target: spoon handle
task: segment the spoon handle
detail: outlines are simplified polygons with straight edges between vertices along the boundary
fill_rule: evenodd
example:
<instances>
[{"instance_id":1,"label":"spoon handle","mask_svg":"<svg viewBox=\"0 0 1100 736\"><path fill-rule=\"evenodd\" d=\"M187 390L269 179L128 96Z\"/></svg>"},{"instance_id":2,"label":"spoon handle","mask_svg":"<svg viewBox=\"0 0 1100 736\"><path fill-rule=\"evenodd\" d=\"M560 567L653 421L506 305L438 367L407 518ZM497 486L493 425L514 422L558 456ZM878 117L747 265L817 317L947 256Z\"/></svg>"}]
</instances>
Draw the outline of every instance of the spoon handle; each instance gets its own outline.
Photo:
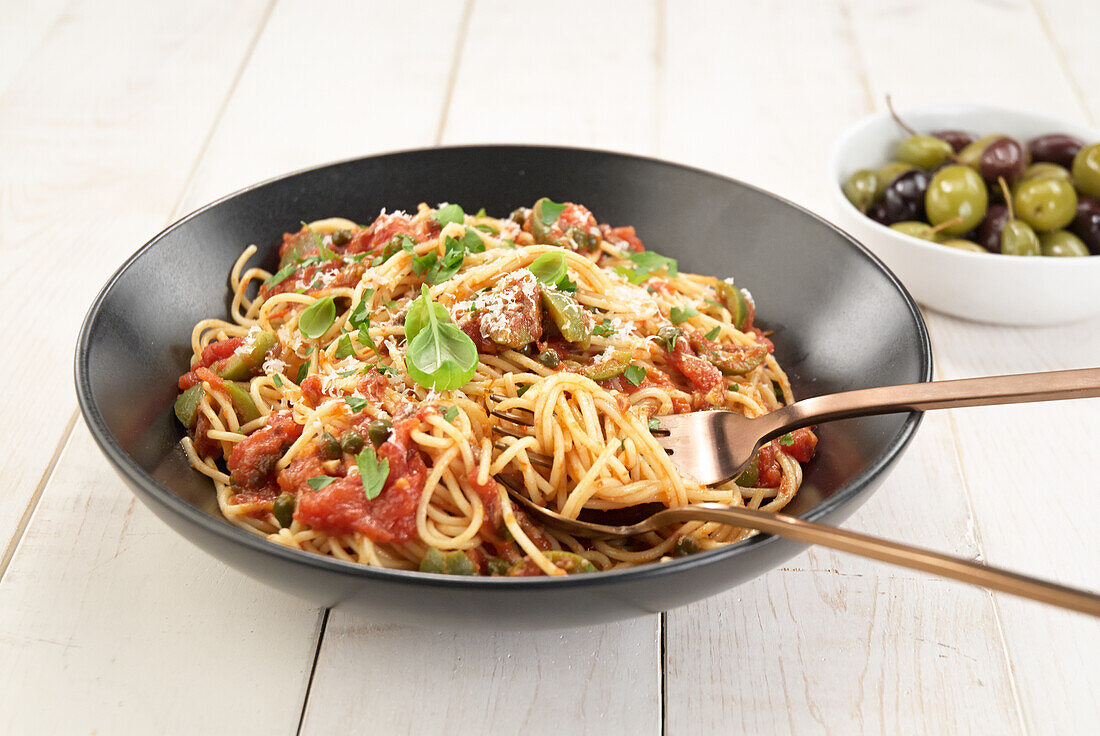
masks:
<instances>
[{"instance_id":1,"label":"spoon handle","mask_svg":"<svg viewBox=\"0 0 1100 736\"><path fill-rule=\"evenodd\" d=\"M765 441L790 430L832 420L908 411L1100 397L1100 367L917 383L857 390L814 397L800 401L754 420L772 426L763 434Z\"/></svg>"},{"instance_id":2,"label":"spoon handle","mask_svg":"<svg viewBox=\"0 0 1100 736\"><path fill-rule=\"evenodd\" d=\"M706 503L679 507L660 512L661 519L686 521L690 520L711 521L753 529L933 574L1100 617L1100 595L1027 576L972 561L839 528L806 521L782 514L720 504Z\"/></svg>"}]
</instances>

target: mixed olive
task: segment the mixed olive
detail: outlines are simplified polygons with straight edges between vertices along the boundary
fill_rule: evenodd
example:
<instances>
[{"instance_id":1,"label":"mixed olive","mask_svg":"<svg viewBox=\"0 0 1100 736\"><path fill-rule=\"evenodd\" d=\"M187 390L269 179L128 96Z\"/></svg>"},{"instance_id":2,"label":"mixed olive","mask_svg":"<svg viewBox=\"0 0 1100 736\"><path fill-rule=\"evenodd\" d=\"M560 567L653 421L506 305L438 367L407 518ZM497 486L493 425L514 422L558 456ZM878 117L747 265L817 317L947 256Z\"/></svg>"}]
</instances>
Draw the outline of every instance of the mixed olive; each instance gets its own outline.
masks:
<instances>
[{"instance_id":1,"label":"mixed olive","mask_svg":"<svg viewBox=\"0 0 1100 736\"><path fill-rule=\"evenodd\" d=\"M869 218L913 237L972 252L1069 257L1100 255L1100 142L1090 144L1062 132L1042 135L1024 143L1012 136L1001 134L978 136L963 130L943 130L918 135L898 120L911 134L898 143L892 160L875 169L862 169L852 174L841 186L846 198Z\"/></svg>"}]
</instances>

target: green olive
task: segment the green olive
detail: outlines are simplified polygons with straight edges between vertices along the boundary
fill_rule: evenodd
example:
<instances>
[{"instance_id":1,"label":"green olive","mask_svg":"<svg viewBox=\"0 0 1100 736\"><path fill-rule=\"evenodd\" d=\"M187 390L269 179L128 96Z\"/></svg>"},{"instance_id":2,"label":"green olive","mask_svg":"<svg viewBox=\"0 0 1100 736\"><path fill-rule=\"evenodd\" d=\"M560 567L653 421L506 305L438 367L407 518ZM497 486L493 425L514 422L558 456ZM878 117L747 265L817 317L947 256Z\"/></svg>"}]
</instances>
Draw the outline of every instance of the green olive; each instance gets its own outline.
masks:
<instances>
[{"instance_id":1,"label":"green olive","mask_svg":"<svg viewBox=\"0 0 1100 736\"><path fill-rule=\"evenodd\" d=\"M422 559L419 568L420 572L435 573L444 573L444 558L442 553L437 548L430 548Z\"/></svg>"},{"instance_id":2,"label":"green olive","mask_svg":"<svg viewBox=\"0 0 1100 736\"><path fill-rule=\"evenodd\" d=\"M1029 180L1018 185L1013 198L1013 202L1016 216L1023 220L1039 231L1049 231L1063 228L1073 220L1076 213L1077 198L1072 184L1061 180L1048 178Z\"/></svg>"},{"instance_id":3,"label":"green olive","mask_svg":"<svg viewBox=\"0 0 1100 736\"><path fill-rule=\"evenodd\" d=\"M389 437L392 425L389 420L381 419L374 419L368 425L368 436L372 444L376 447L381 446Z\"/></svg>"},{"instance_id":4,"label":"green olive","mask_svg":"<svg viewBox=\"0 0 1100 736\"><path fill-rule=\"evenodd\" d=\"M1048 162L1039 162L1030 165L1024 169L1019 180L1020 182L1034 179L1041 179L1052 178L1067 181L1071 181L1071 174L1067 169L1057 164Z\"/></svg>"},{"instance_id":5,"label":"green olive","mask_svg":"<svg viewBox=\"0 0 1100 736\"><path fill-rule=\"evenodd\" d=\"M443 556L443 571L445 574L458 575L464 575L468 576L477 574L475 566L468 556L461 550L456 550L449 552Z\"/></svg>"},{"instance_id":6,"label":"green olive","mask_svg":"<svg viewBox=\"0 0 1100 736\"><path fill-rule=\"evenodd\" d=\"M959 220L953 224L938 227L938 231L948 235L957 235L967 232L979 224L986 214L988 203L988 193L984 182L981 177L975 170L963 165L949 165L936 173L929 185L925 195L926 211L930 224L938 226L953 220Z\"/></svg>"},{"instance_id":7,"label":"green olive","mask_svg":"<svg viewBox=\"0 0 1100 736\"><path fill-rule=\"evenodd\" d=\"M890 225L890 228L915 238L928 241L935 240L936 231L927 223L916 221L903 221Z\"/></svg>"},{"instance_id":8,"label":"green olive","mask_svg":"<svg viewBox=\"0 0 1100 736\"><path fill-rule=\"evenodd\" d=\"M296 506L296 500L295 496L289 493L283 493L275 499L272 509L272 514L279 523L282 528L289 528L293 521L293 516Z\"/></svg>"},{"instance_id":9,"label":"green olive","mask_svg":"<svg viewBox=\"0 0 1100 736\"><path fill-rule=\"evenodd\" d=\"M486 562L486 568L490 576L502 576L507 574L507 572L511 565L507 560L497 557L491 557Z\"/></svg>"},{"instance_id":10,"label":"green olive","mask_svg":"<svg viewBox=\"0 0 1100 736\"><path fill-rule=\"evenodd\" d=\"M896 149L895 157L898 161L911 164L916 167L926 170L935 169L953 155L954 151L951 145L942 139L926 135L914 135L903 140Z\"/></svg>"},{"instance_id":11,"label":"green olive","mask_svg":"<svg viewBox=\"0 0 1100 736\"><path fill-rule=\"evenodd\" d=\"M701 547L695 539L689 536L681 536L677 541L675 545L675 549L677 556L684 556L697 553L701 551Z\"/></svg>"},{"instance_id":12,"label":"green olive","mask_svg":"<svg viewBox=\"0 0 1100 736\"><path fill-rule=\"evenodd\" d=\"M989 253L986 249L974 242L963 239L949 239L941 242L942 245L960 250L968 251L978 253Z\"/></svg>"},{"instance_id":13,"label":"green olive","mask_svg":"<svg viewBox=\"0 0 1100 736\"><path fill-rule=\"evenodd\" d=\"M1091 255L1083 241L1073 233L1063 230L1042 233L1039 237L1041 251L1043 256L1064 257L1082 257Z\"/></svg>"},{"instance_id":14,"label":"green olive","mask_svg":"<svg viewBox=\"0 0 1100 736\"><path fill-rule=\"evenodd\" d=\"M1079 190L1090 197L1100 198L1100 143L1094 143L1083 148L1075 155L1072 165L1072 173L1074 182Z\"/></svg>"},{"instance_id":15,"label":"green olive","mask_svg":"<svg viewBox=\"0 0 1100 736\"><path fill-rule=\"evenodd\" d=\"M749 464L735 480L737 485L743 487L755 487L759 481L759 456L757 452L752 458Z\"/></svg>"},{"instance_id":16,"label":"green olive","mask_svg":"<svg viewBox=\"0 0 1100 736\"><path fill-rule=\"evenodd\" d=\"M1003 134L998 133L980 137L963 148L959 153L956 160L961 164L969 167L977 171L980 163L980 158L986 147L996 139L1004 137Z\"/></svg>"},{"instance_id":17,"label":"green olive","mask_svg":"<svg viewBox=\"0 0 1100 736\"><path fill-rule=\"evenodd\" d=\"M1030 256L1040 255L1040 241L1034 230L1026 223L1020 220L1011 220L1006 222L1001 233L1001 253L1007 255Z\"/></svg>"},{"instance_id":18,"label":"green olive","mask_svg":"<svg viewBox=\"0 0 1100 736\"><path fill-rule=\"evenodd\" d=\"M596 572L595 566L587 559L577 554L562 550L552 550L545 553L548 559L557 567L563 570L568 574L575 574Z\"/></svg>"},{"instance_id":19,"label":"green olive","mask_svg":"<svg viewBox=\"0 0 1100 736\"><path fill-rule=\"evenodd\" d=\"M894 161L883 165L876 172L877 179L874 200L881 196L886 187L899 175L915 168L912 164Z\"/></svg>"},{"instance_id":20,"label":"green olive","mask_svg":"<svg viewBox=\"0 0 1100 736\"><path fill-rule=\"evenodd\" d=\"M861 169L851 175L842 186L842 190L848 200L863 213L868 207L874 201L878 187L878 177L875 171L868 169Z\"/></svg>"},{"instance_id":21,"label":"green olive","mask_svg":"<svg viewBox=\"0 0 1100 736\"><path fill-rule=\"evenodd\" d=\"M364 445L364 441L362 435L355 430L349 428L341 437L339 442L340 446L343 451L351 454L355 454L361 451Z\"/></svg>"},{"instance_id":22,"label":"green olive","mask_svg":"<svg viewBox=\"0 0 1100 736\"><path fill-rule=\"evenodd\" d=\"M350 242L352 236L350 231L345 229L336 231L332 234L331 238L333 245L342 246Z\"/></svg>"}]
</instances>

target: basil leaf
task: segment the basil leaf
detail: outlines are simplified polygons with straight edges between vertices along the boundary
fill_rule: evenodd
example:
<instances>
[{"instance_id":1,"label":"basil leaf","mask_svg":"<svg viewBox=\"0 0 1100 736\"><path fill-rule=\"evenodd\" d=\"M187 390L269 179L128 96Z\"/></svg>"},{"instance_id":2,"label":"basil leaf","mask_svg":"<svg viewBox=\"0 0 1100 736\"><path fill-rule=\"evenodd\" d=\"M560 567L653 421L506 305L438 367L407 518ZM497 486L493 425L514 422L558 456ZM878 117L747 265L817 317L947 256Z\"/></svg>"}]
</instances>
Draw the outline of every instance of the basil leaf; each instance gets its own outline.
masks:
<instances>
[{"instance_id":1,"label":"basil leaf","mask_svg":"<svg viewBox=\"0 0 1100 736\"><path fill-rule=\"evenodd\" d=\"M639 285L650 278L650 274L646 272L640 272L636 269L623 266L615 266L615 272L626 279L630 283L634 285Z\"/></svg>"},{"instance_id":2,"label":"basil leaf","mask_svg":"<svg viewBox=\"0 0 1100 736\"><path fill-rule=\"evenodd\" d=\"M595 326L592 330L592 334L599 336L608 336L614 334L615 330L612 328L610 319L604 318L600 324Z\"/></svg>"},{"instance_id":3,"label":"basil leaf","mask_svg":"<svg viewBox=\"0 0 1100 736\"><path fill-rule=\"evenodd\" d=\"M461 267L464 261L466 251L463 244L447 235L444 242L445 246L444 256L436 261L429 270L425 280L430 284L437 284L450 279Z\"/></svg>"},{"instance_id":4,"label":"basil leaf","mask_svg":"<svg viewBox=\"0 0 1100 736\"><path fill-rule=\"evenodd\" d=\"M721 330L721 326L717 326L713 328L713 329L706 333L705 337L707 340L714 341L719 334Z\"/></svg>"},{"instance_id":5,"label":"basil leaf","mask_svg":"<svg viewBox=\"0 0 1100 736\"><path fill-rule=\"evenodd\" d=\"M379 463L373 447L367 446L356 457L356 463L365 494L368 499L374 499L381 493L389 472L388 460L383 459Z\"/></svg>"},{"instance_id":6,"label":"basil leaf","mask_svg":"<svg viewBox=\"0 0 1100 736\"><path fill-rule=\"evenodd\" d=\"M792 434L789 432L781 436L778 440L779 444L788 447L793 446L794 442Z\"/></svg>"},{"instance_id":7,"label":"basil leaf","mask_svg":"<svg viewBox=\"0 0 1100 736\"><path fill-rule=\"evenodd\" d=\"M550 227L560 216L566 208L566 204L560 204L554 202L548 198L542 198L541 203L541 215L540 219L545 226Z\"/></svg>"},{"instance_id":8,"label":"basil leaf","mask_svg":"<svg viewBox=\"0 0 1100 736\"><path fill-rule=\"evenodd\" d=\"M517 247L512 239L507 238L502 240L502 244L500 247L507 249L515 249Z\"/></svg>"},{"instance_id":9,"label":"basil leaf","mask_svg":"<svg viewBox=\"0 0 1100 736\"><path fill-rule=\"evenodd\" d=\"M576 292L578 289L578 284L570 279L566 276L556 284L558 289L565 292Z\"/></svg>"},{"instance_id":10,"label":"basil leaf","mask_svg":"<svg viewBox=\"0 0 1100 736\"><path fill-rule=\"evenodd\" d=\"M691 306L681 308L679 307L673 307L670 312L670 319L674 325L678 325L683 323L696 316L698 316L699 312Z\"/></svg>"},{"instance_id":11,"label":"basil leaf","mask_svg":"<svg viewBox=\"0 0 1100 736\"><path fill-rule=\"evenodd\" d=\"M365 289L361 299L356 305L349 317L349 323L354 327L359 327L364 324L370 325L370 309L368 303L374 292L374 289Z\"/></svg>"},{"instance_id":12,"label":"basil leaf","mask_svg":"<svg viewBox=\"0 0 1100 736\"><path fill-rule=\"evenodd\" d=\"M457 418L459 411L456 406L452 406L447 409L444 415L444 419L448 422L453 422L455 418Z\"/></svg>"},{"instance_id":13,"label":"basil leaf","mask_svg":"<svg viewBox=\"0 0 1100 736\"><path fill-rule=\"evenodd\" d=\"M344 397L345 401L352 410L354 412L360 412L369 404L368 400L362 397L352 395Z\"/></svg>"},{"instance_id":14,"label":"basil leaf","mask_svg":"<svg viewBox=\"0 0 1100 736\"><path fill-rule=\"evenodd\" d=\"M478 217L487 217L487 213L484 207L480 207L478 211L475 216Z\"/></svg>"},{"instance_id":15,"label":"basil leaf","mask_svg":"<svg viewBox=\"0 0 1100 736\"><path fill-rule=\"evenodd\" d=\"M369 322L368 325L360 326L357 336L359 342L362 345L369 348L377 353L377 347L368 331Z\"/></svg>"},{"instance_id":16,"label":"basil leaf","mask_svg":"<svg viewBox=\"0 0 1100 736\"><path fill-rule=\"evenodd\" d=\"M322 476L313 477L306 480L307 483L313 490L318 491L328 486L337 479L333 477L324 475Z\"/></svg>"},{"instance_id":17,"label":"basil leaf","mask_svg":"<svg viewBox=\"0 0 1100 736\"><path fill-rule=\"evenodd\" d=\"M648 427L651 432L660 429L660 424L659 420L655 417L648 419Z\"/></svg>"},{"instance_id":18,"label":"basil leaf","mask_svg":"<svg viewBox=\"0 0 1100 736\"><path fill-rule=\"evenodd\" d=\"M499 230L495 227L488 224L480 224L473 226L478 230L488 233L492 235L499 235Z\"/></svg>"},{"instance_id":19,"label":"basil leaf","mask_svg":"<svg viewBox=\"0 0 1100 736\"><path fill-rule=\"evenodd\" d=\"M293 263L280 269L262 283L268 286L273 286L279 284L298 270L298 265Z\"/></svg>"},{"instance_id":20,"label":"basil leaf","mask_svg":"<svg viewBox=\"0 0 1100 736\"><path fill-rule=\"evenodd\" d=\"M391 244L394 244L406 253L413 253L416 243L416 241L407 234L400 234L391 239Z\"/></svg>"},{"instance_id":21,"label":"basil leaf","mask_svg":"<svg viewBox=\"0 0 1100 736\"><path fill-rule=\"evenodd\" d=\"M273 382L277 388L282 388L284 384L282 376L278 374L273 374Z\"/></svg>"},{"instance_id":22,"label":"basil leaf","mask_svg":"<svg viewBox=\"0 0 1100 736\"><path fill-rule=\"evenodd\" d=\"M639 271L646 273L654 273L663 269L667 269L669 276L674 277L678 275L677 261L675 259L662 256L652 251L643 251L641 252L631 252L629 255L630 260L634 263Z\"/></svg>"},{"instance_id":23,"label":"basil leaf","mask_svg":"<svg viewBox=\"0 0 1100 736\"><path fill-rule=\"evenodd\" d=\"M303 381L308 375L310 365L309 361L307 361L302 363L299 367L296 377L296 383L300 385Z\"/></svg>"},{"instance_id":24,"label":"basil leaf","mask_svg":"<svg viewBox=\"0 0 1100 736\"><path fill-rule=\"evenodd\" d=\"M317 339L324 335L335 319L335 304L332 296L327 296L310 305L300 314L298 325L302 334L311 339Z\"/></svg>"},{"instance_id":25,"label":"basil leaf","mask_svg":"<svg viewBox=\"0 0 1100 736\"><path fill-rule=\"evenodd\" d=\"M356 355L349 335L345 334L339 340L335 354L336 359L340 359Z\"/></svg>"},{"instance_id":26,"label":"basil leaf","mask_svg":"<svg viewBox=\"0 0 1100 736\"><path fill-rule=\"evenodd\" d=\"M413 256L411 264L411 269L415 274L420 275L428 271L435 265L438 258L438 251L432 250L422 256Z\"/></svg>"},{"instance_id":27,"label":"basil leaf","mask_svg":"<svg viewBox=\"0 0 1100 736\"><path fill-rule=\"evenodd\" d=\"M623 371L624 376L628 382L635 386L639 386L645 379L647 375L646 368L632 364Z\"/></svg>"},{"instance_id":28,"label":"basil leaf","mask_svg":"<svg viewBox=\"0 0 1100 736\"><path fill-rule=\"evenodd\" d=\"M476 347L470 338L452 323L445 308L433 302L425 285L420 296L414 303L407 316L405 328L407 344L406 355L406 367L409 374L419 385L434 390L451 390L465 385L474 375L479 360Z\"/></svg>"},{"instance_id":29,"label":"basil leaf","mask_svg":"<svg viewBox=\"0 0 1100 736\"><path fill-rule=\"evenodd\" d=\"M541 254L528 266L528 270L541 282L547 285L555 285L563 278L567 278L567 268L563 254L555 252Z\"/></svg>"},{"instance_id":30,"label":"basil leaf","mask_svg":"<svg viewBox=\"0 0 1100 736\"><path fill-rule=\"evenodd\" d=\"M464 222L464 213L462 208L456 204L449 204L440 208L434 213L433 217L442 227L455 222L460 223Z\"/></svg>"},{"instance_id":31,"label":"basil leaf","mask_svg":"<svg viewBox=\"0 0 1100 736\"><path fill-rule=\"evenodd\" d=\"M470 253L480 253L486 251L485 243L478 233L476 229L471 228L467 228L463 241L463 245L466 251ZM479 229L484 226L478 226ZM492 232L495 234L495 228Z\"/></svg>"}]
</instances>

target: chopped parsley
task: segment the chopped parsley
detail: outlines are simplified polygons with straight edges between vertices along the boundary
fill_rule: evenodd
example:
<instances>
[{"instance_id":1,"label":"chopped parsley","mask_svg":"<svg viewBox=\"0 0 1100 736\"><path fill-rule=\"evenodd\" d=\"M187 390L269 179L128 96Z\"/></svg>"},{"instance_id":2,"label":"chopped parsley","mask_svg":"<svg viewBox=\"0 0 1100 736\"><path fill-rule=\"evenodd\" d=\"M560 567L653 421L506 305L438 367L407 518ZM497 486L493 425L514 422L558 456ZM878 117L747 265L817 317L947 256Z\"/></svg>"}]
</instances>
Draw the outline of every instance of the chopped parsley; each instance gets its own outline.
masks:
<instances>
[{"instance_id":1,"label":"chopped parsley","mask_svg":"<svg viewBox=\"0 0 1100 736\"><path fill-rule=\"evenodd\" d=\"M637 365L631 364L623 371L623 375L629 383L635 386L639 386L646 379L647 373L645 368Z\"/></svg>"},{"instance_id":2,"label":"chopped parsley","mask_svg":"<svg viewBox=\"0 0 1100 736\"><path fill-rule=\"evenodd\" d=\"M345 397L345 401L352 410L354 412L359 412L366 408L369 403L367 399L359 396L350 395Z\"/></svg>"},{"instance_id":3,"label":"chopped parsley","mask_svg":"<svg viewBox=\"0 0 1100 736\"><path fill-rule=\"evenodd\" d=\"M458 204L447 204L436 211L433 216L436 221L443 227L454 222L460 223L464 222L465 215L463 210Z\"/></svg>"},{"instance_id":4,"label":"chopped parsley","mask_svg":"<svg viewBox=\"0 0 1100 736\"><path fill-rule=\"evenodd\" d=\"M313 477L306 480L307 483L313 490L318 491L326 487L335 481L337 478L325 475Z\"/></svg>"},{"instance_id":5,"label":"chopped parsley","mask_svg":"<svg viewBox=\"0 0 1100 736\"><path fill-rule=\"evenodd\" d=\"M714 341L718 336L721 330L721 326L716 326L705 335L706 340Z\"/></svg>"},{"instance_id":6,"label":"chopped parsley","mask_svg":"<svg viewBox=\"0 0 1100 736\"><path fill-rule=\"evenodd\" d=\"M458 417L459 411L456 406L450 406L446 411L444 415L444 419L448 422L452 422Z\"/></svg>"},{"instance_id":7,"label":"chopped parsley","mask_svg":"<svg viewBox=\"0 0 1100 736\"><path fill-rule=\"evenodd\" d=\"M609 336L615 333L615 331L609 318L604 318L601 323L592 328L592 334L599 336Z\"/></svg>"},{"instance_id":8,"label":"chopped parsley","mask_svg":"<svg viewBox=\"0 0 1100 736\"><path fill-rule=\"evenodd\" d=\"M794 443L792 433L788 432L780 437L778 440L778 444L788 447L792 446Z\"/></svg>"},{"instance_id":9,"label":"chopped parsley","mask_svg":"<svg viewBox=\"0 0 1100 736\"><path fill-rule=\"evenodd\" d=\"M674 325L679 325L689 320L694 317L699 315L699 311L689 305L685 307L673 307L670 312L670 319Z\"/></svg>"}]
</instances>

